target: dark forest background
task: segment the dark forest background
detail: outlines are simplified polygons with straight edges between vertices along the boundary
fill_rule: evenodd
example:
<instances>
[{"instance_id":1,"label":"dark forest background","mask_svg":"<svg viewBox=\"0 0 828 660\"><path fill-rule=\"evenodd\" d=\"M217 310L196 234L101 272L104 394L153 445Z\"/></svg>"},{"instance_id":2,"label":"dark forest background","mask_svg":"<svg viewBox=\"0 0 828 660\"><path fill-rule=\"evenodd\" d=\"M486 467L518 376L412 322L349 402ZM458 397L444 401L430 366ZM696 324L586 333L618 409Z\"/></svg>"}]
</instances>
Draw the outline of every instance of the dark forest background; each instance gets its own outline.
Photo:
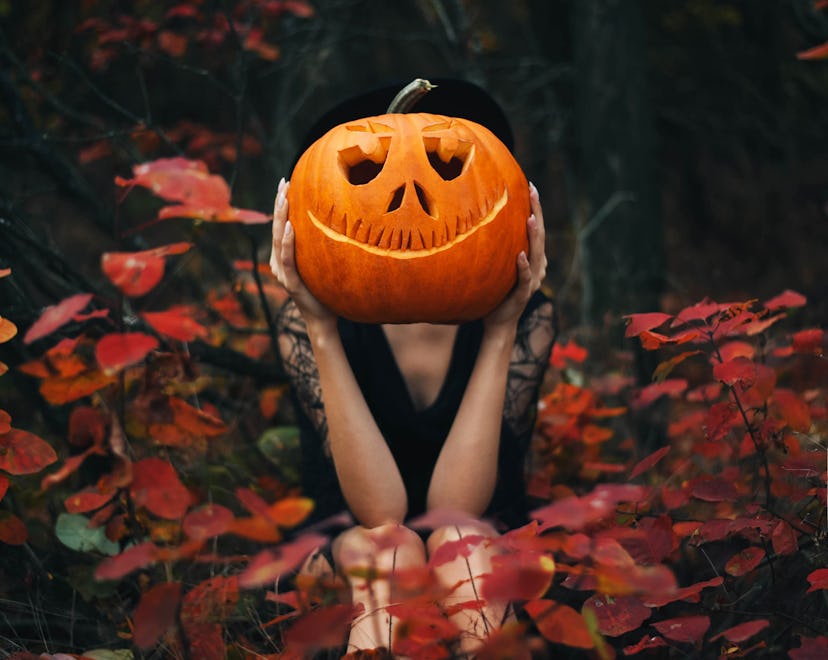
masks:
<instances>
[{"instance_id":1,"label":"dark forest background","mask_svg":"<svg viewBox=\"0 0 828 660\"><path fill-rule=\"evenodd\" d=\"M348 95L388 81L433 76L458 76L486 86L506 109L516 134L518 159L541 191L548 225L550 278L567 324L604 322L605 316L668 307L709 296L720 299L767 296L791 286L813 301L812 314L823 314L826 291L826 183L828 66L822 61L800 61L796 55L828 37L828 19L808 0L515 1L511 2L422 0L391 3L349 0L318 0L311 16L263 15L260 24L277 53L263 57L225 41L211 51L202 45L176 59L137 38L97 44L94 29L77 29L89 15L162 20L166 3L0 2L2 37L0 187L5 223L24 223L41 246L49 246L86 277L98 277L96 254L112 245L117 219L114 174L127 175L130 164L150 156L173 155L185 145L162 132L185 120L220 133L243 132L256 145L234 160L213 162L233 185L234 204L268 212L279 176L286 175L304 131L319 114ZM47 279L48 255L20 248L6 235L1 258L31 269L32 281ZM17 299L16 319L31 318L46 300L36 288ZM138 154L126 137L140 124L156 150ZM76 152L104 141L108 156L79 164ZM268 230L256 230L264 256ZM201 3L220 13L229 3Z\"/></svg>"}]
</instances>

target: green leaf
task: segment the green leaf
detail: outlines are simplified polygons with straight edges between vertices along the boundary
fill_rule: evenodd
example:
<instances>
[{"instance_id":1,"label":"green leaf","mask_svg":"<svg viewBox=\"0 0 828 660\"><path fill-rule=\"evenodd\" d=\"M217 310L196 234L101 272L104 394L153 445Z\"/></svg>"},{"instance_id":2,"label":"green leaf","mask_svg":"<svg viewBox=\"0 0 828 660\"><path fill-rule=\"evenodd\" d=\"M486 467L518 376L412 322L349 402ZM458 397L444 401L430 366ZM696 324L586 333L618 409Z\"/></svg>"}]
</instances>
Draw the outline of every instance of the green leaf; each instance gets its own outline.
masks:
<instances>
[{"instance_id":1,"label":"green leaf","mask_svg":"<svg viewBox=\"0 0 828 660\"><path fill-rule=\"evenodd\" d=\"M84 516L77 514L61 513L57 519L55 529L56 536L62 543L71 549L84 552L97 551L107 555L116 555L120 550L118 544L106 538L104 527L93 528L89 526L89 519Z\"/></svg>"},{"instance_id":2,"label":"green leaf","mask_svg":"<svg viewBox=\"0 0 828 660\"><path fill-rule=\"evenodd\" d=\"M280 426L265 430L261 435L257 443L258 449L266 458L270 462L279 469L282 478L291 483L300 483L300 469L301 465L299 428L295 426Z\"/></svg>"}]
</instances>

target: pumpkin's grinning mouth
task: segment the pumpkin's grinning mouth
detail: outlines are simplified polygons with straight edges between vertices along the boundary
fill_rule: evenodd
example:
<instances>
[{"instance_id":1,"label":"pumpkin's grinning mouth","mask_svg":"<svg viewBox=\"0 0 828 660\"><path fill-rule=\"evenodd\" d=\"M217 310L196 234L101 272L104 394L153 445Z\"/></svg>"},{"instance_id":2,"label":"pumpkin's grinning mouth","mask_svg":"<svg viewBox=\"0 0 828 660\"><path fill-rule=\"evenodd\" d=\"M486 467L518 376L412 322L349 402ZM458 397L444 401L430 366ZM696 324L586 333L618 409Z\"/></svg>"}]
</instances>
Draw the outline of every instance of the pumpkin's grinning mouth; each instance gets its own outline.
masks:
<instances>
[{"instance_id":1,"label":"pumpkin's grinning mouth","mask_svg":"<svg viewBox=\"0 0 828 660\"><path fill-rule=\"evenodd\" d=\"M419 230L404 232L398 229L378 228L360 218L334 217L333 208L327 213L328 217L322 220L308 210L308 216L315 226L333 240L355 244L369 252L397 258L412 258L447 249L471 235L473 229L478 229L495 219L508 201L508 191L504 189L500 197L492 204L486 203L490 210L480 218L470 210L465 217L457 216L452 223L445 221L441 224L439 232L435 229L425 233Z\"/></svg>"}]
</instances>

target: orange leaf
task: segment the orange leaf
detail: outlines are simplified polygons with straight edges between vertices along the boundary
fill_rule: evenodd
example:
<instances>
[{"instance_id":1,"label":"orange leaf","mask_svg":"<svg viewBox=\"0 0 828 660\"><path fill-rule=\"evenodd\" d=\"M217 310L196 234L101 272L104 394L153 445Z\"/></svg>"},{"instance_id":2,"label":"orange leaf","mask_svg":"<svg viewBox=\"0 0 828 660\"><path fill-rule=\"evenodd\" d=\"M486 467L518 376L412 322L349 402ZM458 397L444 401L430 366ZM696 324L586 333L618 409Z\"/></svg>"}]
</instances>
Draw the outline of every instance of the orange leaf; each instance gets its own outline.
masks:
<instances>
[{"instance_id":1,"label":"orange leaf","mask_svg":"<svg viewBox=\"0 0 828 660\"><path fill-rule=\"evenodd\" d=\"M41 314L37 321L29 328L24 337L24 343L29 344L49 335L73 319L73 317L88 305L92 298L92 294L76 294L65 299L55 305L47 307Z\"/></svg>"},{"instance_id":2,"label":"orange leaf","mask_svg":"<svg viewBox=\"0 0 828 660\"><path fill-rule=\"evenodd\" d=\"M218 418L202 410L195 408L182 399L175 397L169 397L169 405L173 413L175 424L189 432L197 436L203 436L212 437L220 435L227 431L227 426Z\"/></svg>"},{"instance_id":3,"label":"orange leaf","mask_svg":"<svg viewBox=\"0 0 828 660\"><path fill-rule=\"evenodd\" d=\"M138 648L146 650L154 646L170 629L176 625L176 617L181 595L181 583L162 583L154 586L143 594L134 614L134 625L133 642Z\"/></svg>"},{"instance_id":4,"label":"orange leaf","mask_svg":"<svg viewBox=\"0 0 828 660\"><path fill-rule=\"evenodd\" d=\"M277 501L268 507L268 516L273 522L281 527L294 527L300 524L310 513L314 507L314 503L312 499L304 497L288 497Z\"/></svg>"},{"instance_id":5,"label":"orange leaf","mask_svg":"<svg viewBox=\"0 0 828 660\"><path fill-rule=\"evenodd\" d=\"M566 605L545 599L543 600L533 600L526 603L524 609L534 621L540 633L551 642L579 648L588 649L595 647L583 617L577 611Z\"/></svg>"},{"instance_id":6,"label":"orange leaf","mask_svg":"<svg viewBox=\"0 0 828 660\"><path fill-rule=\"evenodd\" d=\"M182 306L178 306L163 312L145 312L140 315L156 332L170 338L186 342L191 342L198 338L205 338L208 334L207 329L192 318L192 311Z\"/></svg>"},{"instance_id":7,"label":"orange leaf","mask_svg":"<svg viewBox=\"0 0 828 660\"><path fill-rule=\"evenodd\" d=\"M0 468L11 475L23 475L36 473L57 460L57 456L54 450L48 443L37 436L27 431L11 428L8 432L0 436Z\"/></svg>"},{"instance_id":8,"label":"orange leaf","mask_svg":"<svg viewBox=\"0 0 828 660\"><path fill-rule=\"evenodd\" d=\"M804 51L797 53L797 58L801 60L823 59L828 58L828 42Z\"/></svg>"},{"instance_id":9,"label":"orange leaf","mask_svg":"<svg viewBox=\"0 0 828 660\"><path fill-rule=\"evenodd\" d=\"M112 333L101 337L95 348L96 358L101 369L105 372L111 373L119 371L126 367L141 361L153 350L158 347L158 341L155 337L139 332L132 332L128 333Z\"/></svg>"},{"instance_id":10,"label":"orange leaf","mask_svg":"<svg viewBox=\"0 0 828 660\"><path fill-rule=\"evenodd\" d=\"M4 410L0 409L0 435L3 435L11 430L11 421L12 419L9 413Z\"/></svg>"},{"instance_id":11,"label":"orange leaf","mask_svg":"<svg viewBox=\"0 0 828 660\"><path fill-rule=\"evenodd\" d=\"M0 343L4 343L7 342L17 335L18 330L15 324L9 320L2 317L0 317Z\"/></svg>"},{"instance_id":12,"label":"orange leaf","mask_svg":"<svg viewBox=\"0 0 828 660\"><path fill-rule=\"evenodd\" d=\"M71 377L48 378L42 382L39 390L42 396L50 403L54 405L62 405L79 399L89 395L116 381L114 377L96 369L88 370Z\"/></svg>"},{"instance_id":13,"label":"orange leaf","mask_svg":"<svg viewBox=\"0 0 828 660\"><path fill-rule=\"evenodd\" d=\"M177 157L156 160L133 166L134 179L115 178L116 185L125 186L139 185L148 188L156 195L166 200L184 203L197 203L212 208L224 208L230 204L230 190L223 178L217 175L210 175L207 166L203 162Z\"/></svg>"}]
</instances>

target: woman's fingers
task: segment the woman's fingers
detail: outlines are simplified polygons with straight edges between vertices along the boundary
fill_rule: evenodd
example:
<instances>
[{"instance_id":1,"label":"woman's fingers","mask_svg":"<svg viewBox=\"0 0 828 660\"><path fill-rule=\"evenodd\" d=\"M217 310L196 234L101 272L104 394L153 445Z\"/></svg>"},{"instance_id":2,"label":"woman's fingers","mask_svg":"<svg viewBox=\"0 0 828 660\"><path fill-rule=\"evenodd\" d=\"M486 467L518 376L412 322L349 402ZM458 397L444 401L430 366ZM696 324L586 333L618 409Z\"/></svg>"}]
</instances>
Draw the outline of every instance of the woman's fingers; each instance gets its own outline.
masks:
<instances>
[{"instance_id":1,"label":"woman's fingers","mask_svg":"<svg viewBox=\"0 0 828 660\"><path fill-rule=\"evenodd\" d=\"M277 189L277 193L274 203L272 234L272 249L270 263L271 269L274 275L280 283L284 283L284 272L281 261L282 247L287 216L287 204L286 197L289 184L283 177L279 182Z\"/></svg>"},{"instance_id":2,"label":"woman's fingers","mask_svg":"<svg viewBox=\"0 0 828 660\"><path fill-rule=\"evenodd\" d=\"M530 183L530 207L532 213L528 222L529 234L529 248L530 262L532 266L532 271L539 284L545 276L546 266L545 243L545 230L542 210L537 189L534 184Z\"/></svg>"}]
</instances>

